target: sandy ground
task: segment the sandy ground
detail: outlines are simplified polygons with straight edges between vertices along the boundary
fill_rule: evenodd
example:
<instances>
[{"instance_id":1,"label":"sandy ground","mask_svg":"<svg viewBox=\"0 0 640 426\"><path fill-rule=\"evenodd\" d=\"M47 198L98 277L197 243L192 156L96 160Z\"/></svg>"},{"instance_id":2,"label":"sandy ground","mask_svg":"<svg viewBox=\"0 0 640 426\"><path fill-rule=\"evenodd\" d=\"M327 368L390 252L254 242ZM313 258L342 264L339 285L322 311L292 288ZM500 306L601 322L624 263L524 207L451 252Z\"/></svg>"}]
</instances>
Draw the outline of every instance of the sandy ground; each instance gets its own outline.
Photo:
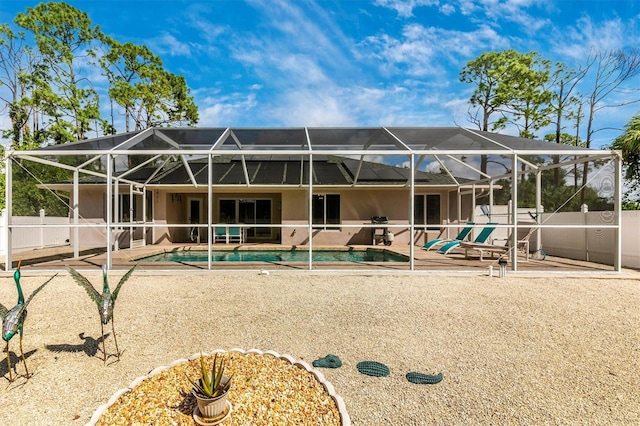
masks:
<instances>
[{"instance_id":1,"label":"sandy ground","mask_svg":"<svg viewBox=\"0 0 640 426\"><path fill-rule=\"evenodd\" d=\"M587 277L506 277L426 275L351 275L308 273L164 275L136 272L121 290L115 311L115 326L122 355L119 362L114 356L105 367L96 341L101 338L98 311L85 293L65 273L58 276L31 302L25 326L23 344L32 378L24 379L17 335L10 342L11 360L21 377L9 384L6 360L0 361L0 424L25 425L81 425L118 390L156 367L198 352L234 348L273 350L310 362L329 353L341 356L343 367L322 371L345 401L353 425L508 424L640 424L640 279L636 276ZM390 377L378 378L361 375L354 366L365 359L382 362L391 369ZM437 385L415 385L405 380L406 372L443 373L445 379ZM6 275L0 279L0 302L10 308L18 300L12 278ZM26 295L45 280L45 275L26 275L22 280ZM108 354L115 351L111 335L106 340ZM101 280L97 273L87 275L97 285ZM121 275L114 273L109 281L116 284Z\"/></svg>"}]
</instances>

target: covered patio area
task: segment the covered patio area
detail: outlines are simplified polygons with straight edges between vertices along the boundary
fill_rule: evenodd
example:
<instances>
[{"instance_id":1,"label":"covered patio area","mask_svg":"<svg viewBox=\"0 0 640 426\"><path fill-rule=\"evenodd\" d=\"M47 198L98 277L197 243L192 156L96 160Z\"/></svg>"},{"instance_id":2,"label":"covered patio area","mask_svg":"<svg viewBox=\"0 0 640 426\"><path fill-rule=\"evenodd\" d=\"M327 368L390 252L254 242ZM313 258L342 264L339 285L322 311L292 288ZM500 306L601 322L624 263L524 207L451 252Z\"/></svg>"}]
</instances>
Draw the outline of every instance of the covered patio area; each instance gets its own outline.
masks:
<instances>
[{"instance_id":1,"label":"covered patio area","mask_svg":"<svg viewBox=\"0 0 640 426\"><path fill-rule=\"evenodd\" d=\"M187 129L156 128L28 151L7 151L5 160L7 221L4 237L4 269L9 272L23 255L13 249L15 232L23 228L47 232L49 225L22 225L13 220L15 185L30 185L57 195L69 208L69 244L56 255L63 258L39 262L41 268L80 263L106 265L111 269L123 269L144 254L196 247L206 253L206 260L193 265L174 262L144 268L223 270L254 268L428 271L432 270L488 270L497 260L481 261L454 251L446 255L421 249L431 238L453 238L467 222L473 222L472 241L489 223L496 229L488 243L520 248L525 240L529 259L519 256L519 250L501 250L511 270L573 269L580 263L574 259L563 260L545 252L543 232L603 230L612 231L613 262L595 269L620 271L621 159L617 152L594 150L460 128L325 128L247 129L241 128ZM213 251L264 248L270 245L307 251L310 255L304 263L216 263ZM558 212L567 210L569 202L588 189L611 206L605 223L562 222L548 221ZM329 247L388 250L405 255L406 262L338 262L314 261L311 254ZM54 180L42 181L38 176L42 168L64 171ZM219 230L239 229L237 239L230 241L228 230L223 241L217 239ZM16 166L27 179L16 182L12 179ZM565 191L558 202L558 191L547 191L553 182ZM385 217L384 226L372 219Z\"/></svg>"}]
</instances>

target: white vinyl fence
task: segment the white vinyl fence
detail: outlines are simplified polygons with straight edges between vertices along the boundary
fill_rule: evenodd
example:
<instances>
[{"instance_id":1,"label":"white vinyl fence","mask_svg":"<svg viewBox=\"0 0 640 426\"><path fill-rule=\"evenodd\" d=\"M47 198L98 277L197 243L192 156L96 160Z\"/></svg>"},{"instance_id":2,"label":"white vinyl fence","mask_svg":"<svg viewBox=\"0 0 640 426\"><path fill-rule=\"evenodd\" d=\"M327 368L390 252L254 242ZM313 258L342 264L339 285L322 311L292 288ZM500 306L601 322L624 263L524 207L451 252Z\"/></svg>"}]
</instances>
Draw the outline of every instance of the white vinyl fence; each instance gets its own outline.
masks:
<instances>
[{"instance_id":1,"label":"white vinyl fence","mask_svg":"<svg viewBox=\"0 0 640 426\"><path fill-rule=\"evenodd\" d=\"M601 228L576 229L542 228L541 233L542 250L549 255L572 259L590 261L610 265L614 264L615 242L615 229ZM19 225L30 224L37 227L31 228L14 228L12 234L12 251L17 252L41 248L69 245L71 228L63 226L42 228L36 225L69 225L69 217L47 217L42 209L38 217L12 216L12 222ZM640 269L640 211L622 211L622 267ZM541 220L544 225L578 224L595 225L612 225L615 220L615 213L605 212L594 212L544 213ZM479 223L485 221L494 221L506 224L508 207L504 205L504 211L500 210L500 206L494 206L493 217L483 217L479 209L475 220ZM519 209L519 222L525 225L529 218L528 209ZM3 230L0 234L0 255L4 255L4 242L5 234ZM0 219L0 230L6 226L6 214L3 209ZM533 251L535 245L535 235L533 233L530 246ZM507 230L497 230L506 234L500 237L506 237ZM123 242L123 247L128 245Z\"/></svg>"},{"instance_id":2,"label":"white vinyl fence","mask_svg":"<svg viewBox=\"0 0 640 426\"><path fill-rule=\"evenodd\" d=\"M541 240L544 252L550 255L572 259L590 261L610 265L614 264L615 242L615 229L598 228L576 229L543 228ZM640 269L640 211L622 211L622 267L635 268ZM601 225L611 225L615 223L615 213L608 211L584 212L578 212L543 214L542 223L549 225L570 224Z\"/></svg>"},{"instance_id":3,"label":"white vinyl fence","mask_svg":"<svg viewBox=\"0 0 640 426\"><path fill-rule=\"evenodd\" d=\"M559 228L542 228L541 233L542 248L546 254L571 259L589 261L609 265L614 265L615 247L615 229L606 228L588 228L584 229L572 228L563 229ZM640 269L640 211L622 211L622 267ZM594 226L601 225L613 225L615 221L615 213L610 211L602 211L590 212L585 207L585 212L551 213L542 213L541 220L542 225L571 225L575 226L586 225ZM506 205L495 205L492 210L491 216L487 216L479 206L476 210L476 223L482 223L492 221L502 224L509 224L511 207ZM535 215L535 209L518 208L518 221L521 227L519 239L536 227L531 214ZM509 230L502 228L495 231L492 236L499 239L505 239L508 235ZM529 237L531 251L535 250L538 233L534 232Z\"/></svg>"},{"instance_id":4,"label":"white vinyl fence","mask_svg":"<svg viewBox=\"0 0 640 426\"><path fill-rule=\"evenodd\" d=\"M69 245L70 228L62 226L56 227L13 228L12 235L12 251L17 252L40 248ZM45 216L44 210L40 210L40 216L12 216L12 223L18 225L69 225L69 217L51 217ZM3 208L0 218L0 224L2 231L0 234L0 255L4 255L5 241L6 212Z\"/></svg>"}]
</instances>

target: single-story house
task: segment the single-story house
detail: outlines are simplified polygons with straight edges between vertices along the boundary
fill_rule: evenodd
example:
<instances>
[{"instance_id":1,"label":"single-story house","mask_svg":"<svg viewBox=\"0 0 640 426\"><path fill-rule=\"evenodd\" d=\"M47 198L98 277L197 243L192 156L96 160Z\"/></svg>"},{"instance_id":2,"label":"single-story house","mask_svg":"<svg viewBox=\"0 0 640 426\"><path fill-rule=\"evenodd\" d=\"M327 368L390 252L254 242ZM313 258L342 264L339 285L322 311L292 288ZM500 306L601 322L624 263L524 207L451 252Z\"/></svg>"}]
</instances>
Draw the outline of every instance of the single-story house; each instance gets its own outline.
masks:
<instances>
[{"instance_id":1,"label":"single-story house","mask_svg":"<svg viewBox=\"0 0 640 426\"><path fill-rule=\"evenodd\" d=\"M495 191L501 190L499 179L510 179L511 200L517 205L517 188L520 175L605 158L620 163L615 152L599 151L461 128L154 128L27 151L7 151L7 208L11 207L11 160L20 159L67 169L73 178L57 182L46 182L46 188L68 196L71 208L72 245L76 247L101 246L108 250L138 245L199 242L211 245L232 242L319 246L388 243L419 246L445 228L474 219L477 203L492 205ZM517 219L507 223L517 228Z\"/></svg>"}]
</instances>

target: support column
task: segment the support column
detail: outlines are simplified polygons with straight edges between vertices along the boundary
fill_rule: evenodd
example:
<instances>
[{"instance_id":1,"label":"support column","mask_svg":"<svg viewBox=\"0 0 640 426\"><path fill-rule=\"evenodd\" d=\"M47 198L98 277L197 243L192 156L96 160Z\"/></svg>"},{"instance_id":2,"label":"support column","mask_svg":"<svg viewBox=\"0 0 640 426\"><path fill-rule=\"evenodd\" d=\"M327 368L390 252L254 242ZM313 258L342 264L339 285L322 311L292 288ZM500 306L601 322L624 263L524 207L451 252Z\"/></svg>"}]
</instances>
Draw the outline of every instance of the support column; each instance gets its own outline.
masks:
<instances>
[{"instance_id":1,"label":"support column","mask_svg":"<svg viewBox=\"0 0 640 426\"><path fill-rule=\"evenodd\" d=\"M73 232L73 238L74 242L73 247L73 254L74 258L79 257L79 227L78 229L79 221L79 171L76 169L73 174L73 225L74 223Z\"/></svg>"},{"instance_id":2,"label":"support column","mask_svg":"<svg viewBox=\"0 0 640 426\"><path fill-rule=\"evenodd\" d=\"M412 272L415 268L414 252L415 250L414 244L415 236L415 219L414 215L415 209L415 156L414 154L410 154L411 173L410 184L409 216L410 222L410 265L410 269Z\"/></svg>"},{"instance_id":3,"label":"support column","mask_svg":"<svg viewBox=\"0 0 640 426\"><path fill-rule=\"evenodd\" d=\"M308 220L309 260L308 269L311 270L313 269L313 263L312 259L313 245L312 241L313 235L313 216L312 212L313 202L313 165L312 154L308 154L309 164L308 169L309 176L308 189L309 187L308 196Z\"/></svg>"},{"instance_id":4,"label":"support column","mask_svg":"<svg viewBox=\"0 0 640 426\"><path fill-rule=\"evenodd\" d=\"M472 186L471 195L471 221L476 222L476 186L475 182Z\"/></svg>"},{"instance_id":5,"label":"support column","mask_svg":"<svg viewBox=\"0 0 640 426\"><path fill-rule=\"evenodd\" d=\"M8 150L5 155L5 213L6 211L4 229L5 245L4 250L5 256L5 271L9 272L12 268L12 231L11 227L12 221L12 168L11 151Z\"/></svg>"},{"instance_id":6,"label":"support column","mask_svg":"<svg viewBox=\"0 0 640 426\"><path fill-rule=\"evenodd\" d=\"M493 214L494 198L494 181L490 179L489 186L489 218L488 216L489 221L492 221L491 215Z\"/></svg>"},{"instance_id":7,"label":"support column","mask_svg":"<svg viewBox=\"0 0 640 426\"><path fill-rule=\"evenodd\" d=\"M617 272L621 272L622 264L622 163L621 165L622 159L619 152L614 156L615 168L615 184L614 209L616 217L615 241L614 270Z\"/></svg>"},{"instance_id":8,"label":"support column","mask_svg":"<svg viewBox=\"0 0 640 426\"><path fill-rule=\"evenodd\" d=\"M119 180L116 178L113 183L113 210L112 223L121 223L119 214L120 212L119 203L120 205L119 194ZM113 245L114 251L118 251L119 249L118 232L117 234L115 227L112 231L110 228L110 232L113 237ZM119 228L119 230L123 228Z\"/></svg>"},{"instance_id":9,"label":"support column","mask_svg":"<svg viewBox=\"0 0 640 426\"><path fill-rule=\"evenodd\" d=\"M518 158L517 154L513 154L512 181L512 192L511 197L512 201L511 212L513 225L511 235L511 244L512 270L517 272L517 243L518 237L517 233L518 223L517 213L518 209L518 199L517 195L518 183Z\"/></svg>"},{"instance_id":10,"label":"support column","mask_svg":"<svg viewBox=\"0 0 640 426\"><path fill-rule=\"evenodd\" d=\"M40 224L41 225L40 230L40 241L39 248L44 248L45 244L45 227L44 229L45 221L45 210L40 208L39 212Z\"/></svg>"},{"instance_id":11,"label":"support column","mask_svg":"<svg viewBox=\"0 0 640 426\"><path fill-rule=\"evenodd\" d=\"M542 246L541 239L542 231L539 225L541 224L541 218L542 212L540 208L542 204L541 197L541 173L542 173L539 169L536 173L536 197L535 195L536 203L535 215L536 219L536 243L535 250L537 254L540 251Z\"/></svg>"},{"instance_id":12,"label":"support column","mask_svg":"<svg viewBox=\"0 0 640 426\"><path fill-rule=\"evenodd\" d=\"M113 192L112 189L112 158L111 154L107 154L106 158L107 162L107 172L106 205L107 206L106 213L106 245L107 269L110 270L112 266L112 231L111 229L113 213L112 196Z\"/></svg>"},{"instance_id":13,"label":"support column","mask_svg":"<svg viewBox=\"0 0 640 426\"><path fill-rule=\"evenodd\" d=\"M142 201L142 245L146 247L147 234L146 236L147 228L147 214L148 216L147 207L147 192L146 185L142 187L142 195L141 193Z\"/></svg>"},{"instance_id":14,"label":"support column","mask_svg":"<svg viewBox=\"0 0 640 426\"><path fill-rule=\"evenodd\" d=\"M212 252L212 245L213 235L212 230L213 216L212 193L212 186L213 182L212 171L212 156L210 153L208 156L208 179L207 216L207 225L208 223L207 232L207 252L208 254L207 269L210 270L212 269L212 264L211 260Z\"/></svg>"}]
</instances>

